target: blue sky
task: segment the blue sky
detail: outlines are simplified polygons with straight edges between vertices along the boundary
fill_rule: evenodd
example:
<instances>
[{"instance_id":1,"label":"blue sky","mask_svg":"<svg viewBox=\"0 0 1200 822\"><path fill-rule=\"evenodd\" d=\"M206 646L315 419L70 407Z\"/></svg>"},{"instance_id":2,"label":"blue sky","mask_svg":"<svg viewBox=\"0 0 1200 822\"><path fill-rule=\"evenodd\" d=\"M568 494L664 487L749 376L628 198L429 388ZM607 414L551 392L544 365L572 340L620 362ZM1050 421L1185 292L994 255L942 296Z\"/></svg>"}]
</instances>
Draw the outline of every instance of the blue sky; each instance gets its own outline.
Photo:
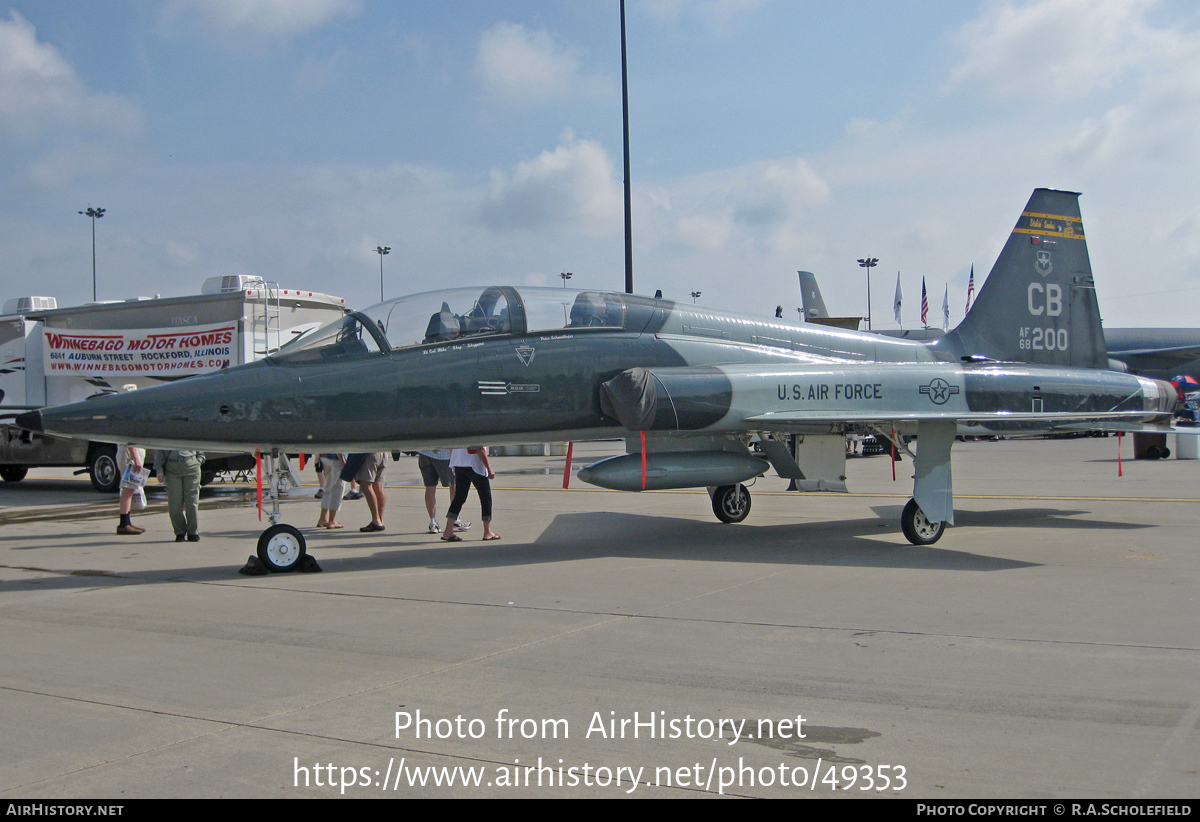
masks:
<instances>
[{"instance_id":1,"label":"blue sky","mask_svg":"<svg viewBox=\"0 0 1200 822\"><path fill-rule=\"evenodd\" d=\"M88 204L109 209L96 226L100 299L196 293L206 276L240 272L342 296L360 308L378 299L378 244L393 247L385 262L387 296L459 285L559 283L558 272L573 271L572 285L619 290L623 287L619 36L617 0L378 2L374 0L175 0L101 3L0 1L0 236L4 298L37 292L74 305L92 296ZM937 307L948 284L953 318L961 316L969 269L985 274L1034 186L1079 190L1105 320L1108 325L1193 325L1200 292L1200 210L1194 194L1200 168L1200 7L1170 0L1033 0L1029 2L802 2L798 0L628 0L636 290L682 299L700 289L703 303L763 313L799 305L795 270L814 270L834 313L865 314L865 285L856 257L879 257L873 284L876 327L889 327L896 272L904 277L906 326L916 325L922 275Z\"/></svg>"}]
</instances>

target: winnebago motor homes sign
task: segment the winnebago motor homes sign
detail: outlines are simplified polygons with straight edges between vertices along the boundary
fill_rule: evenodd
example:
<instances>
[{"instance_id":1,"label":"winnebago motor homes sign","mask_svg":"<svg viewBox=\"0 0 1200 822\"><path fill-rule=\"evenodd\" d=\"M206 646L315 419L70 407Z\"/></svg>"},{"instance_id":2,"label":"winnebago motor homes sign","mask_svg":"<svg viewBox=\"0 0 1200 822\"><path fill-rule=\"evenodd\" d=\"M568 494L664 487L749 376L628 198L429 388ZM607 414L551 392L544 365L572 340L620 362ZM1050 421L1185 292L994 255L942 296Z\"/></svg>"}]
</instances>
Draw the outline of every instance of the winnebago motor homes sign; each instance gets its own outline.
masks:
<instances>
[{"instance_id":1,"label":"winnebago motor homes sign","mask_svg":"<svg viewBox=\"0 0 1200 822\"><path fill-rule=\"evenodd\" d=\"M108 376L119 375L160 375L183 376L215 371L236 363L233 345L237 328L236 322L165 329L137 329L69 331L46 328L43 335L44 368L47 376L66 375Z\"/></svg>"}]
</instances>

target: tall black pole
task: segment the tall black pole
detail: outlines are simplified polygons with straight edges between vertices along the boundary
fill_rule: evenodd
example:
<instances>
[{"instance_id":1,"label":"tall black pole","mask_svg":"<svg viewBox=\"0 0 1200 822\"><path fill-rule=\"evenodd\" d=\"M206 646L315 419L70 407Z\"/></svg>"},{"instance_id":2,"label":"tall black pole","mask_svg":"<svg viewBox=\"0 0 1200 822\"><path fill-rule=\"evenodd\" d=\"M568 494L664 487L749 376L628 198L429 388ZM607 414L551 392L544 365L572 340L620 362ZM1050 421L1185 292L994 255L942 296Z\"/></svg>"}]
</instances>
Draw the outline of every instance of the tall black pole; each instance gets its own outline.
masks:
<instances>
[{"instance_id":1,"label":"tall black pole","mask_svg":"<svg viewBox=\"0 0 1200 822\"><path fill-rule=\"evenodd\" d=\"M97 287L96 264L95 230L95 218L91 218L92 238L93 275L93 302L97 302Z\"/></svg>"},{"instance_id":2,"label":"tall black pole","mask_svg":"<svg viewBox=\"0 0 1200 822\"><path fill-rule=\"evenodd\" d=\"M94 208L89 205L86 211L79 211L79 215L88 216L91 221L92 233L93 282L93 302L97 302L96 252L95 239L95 223L96 219L103 217L106 211L104 208Z\"/></svg>"},{"instance_id":3,"label":"tall black pole","mask_svg":"<svg viewBox=\"0 0 1200 822\"><path fill-rule=\"evenodd\" d=\"M625 20L625 1L621 0L620 5L622 85L623 105L623 143L624 165L624 217L625 239L625 292L632 294L634 290L633 275L631 208L629 126L626 43Z\"/></svg>"}]
</instances>

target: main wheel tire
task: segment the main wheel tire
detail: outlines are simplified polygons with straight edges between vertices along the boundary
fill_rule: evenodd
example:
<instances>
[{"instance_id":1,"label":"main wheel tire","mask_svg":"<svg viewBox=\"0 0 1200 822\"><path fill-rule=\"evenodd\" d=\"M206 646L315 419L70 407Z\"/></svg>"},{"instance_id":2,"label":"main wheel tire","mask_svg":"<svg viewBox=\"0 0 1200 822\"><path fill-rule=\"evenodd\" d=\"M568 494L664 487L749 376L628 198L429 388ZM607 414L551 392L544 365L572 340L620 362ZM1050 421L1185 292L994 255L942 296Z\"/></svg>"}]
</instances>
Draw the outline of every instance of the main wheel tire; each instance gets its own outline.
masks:
<instances>
[{"instance_id":1,"label":"main wheel tire","mask_svg":"<svg viewBox=\"0 0 1200 822\"><path fill-rule=\"evenodd\" d=\"M901 519L902 531L909 542L915 545L930 545L940 540L945 528L945 522L930 522L914 499L911 499L904 508Z\"/></svg>"},{"instance_id":2,"label":"main wheel tire","mask_svg":"<svg viewBox=\"0 0 1200 822\"><path fill-rule=\"evenodd\" d=\"M263 565L273 572L281 572L293 570L302 557L306 555L306 542L302 533L295 527L285 524L276 524L265 530L260 536L257 547L257 555Z\"/></svg>"},{"instance_id":3,"label":"main wheel tire","mask_svg":"<svg viewBox=\"0 0 1200 822\"><path fill-rule=\"evenodd\" d=\"M94 450L91 456L88 466L88 471L92 485L98 491L105 493L114 493L118 491L120 486L120 474L117 464L115 447L102 447Z\"/></svg>"},{"instance_id":4,"label":"main wheel tire","mask_svg":"<svg viewBox=\"0 0 1200 822\"><path fill-rule=\"evenodd\" d=\"M743 484L717 487L712 496L712 506L715 516L721 521L729 524L738 523L746 519L751 509L751 494Z\"/></svg>"},{"instance_id":5,"label":"main wheel tire","mask_svg":"<svg viewBox=\"0 0 1200 822\"><path fill-rule=\"evenodd\" d=\"M26 477L28 470L27 466L15 465L9 465L5 466L0 466L0 476L5 482L14 483L19 482Z\"/></svg>"},{"instance_id":6,"label":"main wheel tire","mask_svg":"<svg viewBox=\"0 0 1200 822\"><path fill-rule=\"evenodd\" d=\"M207 471L202 469L200 482L201 486L206 486L212 483L215 479L217 475L217 471Z\"/></svg>"}]
</instances>

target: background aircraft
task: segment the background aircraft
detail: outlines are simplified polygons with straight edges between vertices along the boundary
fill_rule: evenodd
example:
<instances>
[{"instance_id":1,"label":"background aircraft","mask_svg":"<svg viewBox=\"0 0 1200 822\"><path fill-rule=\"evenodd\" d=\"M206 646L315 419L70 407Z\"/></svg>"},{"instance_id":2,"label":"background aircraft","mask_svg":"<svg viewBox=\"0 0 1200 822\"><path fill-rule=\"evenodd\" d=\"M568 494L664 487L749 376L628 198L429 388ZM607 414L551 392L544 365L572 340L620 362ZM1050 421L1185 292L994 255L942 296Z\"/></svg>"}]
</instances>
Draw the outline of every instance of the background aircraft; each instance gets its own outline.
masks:
<instances>
[{"instance_id":1,"label":"background aircraft","mask_svg":"<svg viewBox=\"0 0 1200 822\"><path fill-rule=\"evenodd\" d=\"M228 448L271 451L370 451L517 442L627 437L627 454L589 465L578 474L585 482L625 490L713 486L713 512L727 523L746 518L751 497L742 483L773 468L805 490L844 489L845 435L852 432L879 434L906 450L899 435L916 434L914 493L902 516L903 533L915 545L935 542L954 519L950 451L959 424L1039 430L1111 422L1132 427L1169 424L1176 392L1166 383L1109 370L1076 193L1037 189L1022 214L970 313L958 327L932 345L625 294L500 287L433 292L393 300L353 314L287 346L263 361L155 388L22 414L17 424L34 430L156 447ZM301 532L276 521L259 539L259 557L273 570L291 569L306 551ZM759 435L767 460L758 459L747 446L752 435Z\"/></svg>"},{"instance_id":2,"label":"background aircraft","mask_svg":"<svg viewBox=\"0 0 1200 822\"><path fill-rule=\"evenodd\" d=\"M1167 380L1177 375L1185 375L1200 379L1200 328L1104 328L1104 334L1111 369ZM815 275L806 271L799 271L799 277L803 316L807 321L834 327L857 329L860 317L832 317L826 308ZM938 327L918 328L904 330L878 330L871 333L904 339L932 341L941 338L946 333Z\"/></svg>"}]
</instances>

